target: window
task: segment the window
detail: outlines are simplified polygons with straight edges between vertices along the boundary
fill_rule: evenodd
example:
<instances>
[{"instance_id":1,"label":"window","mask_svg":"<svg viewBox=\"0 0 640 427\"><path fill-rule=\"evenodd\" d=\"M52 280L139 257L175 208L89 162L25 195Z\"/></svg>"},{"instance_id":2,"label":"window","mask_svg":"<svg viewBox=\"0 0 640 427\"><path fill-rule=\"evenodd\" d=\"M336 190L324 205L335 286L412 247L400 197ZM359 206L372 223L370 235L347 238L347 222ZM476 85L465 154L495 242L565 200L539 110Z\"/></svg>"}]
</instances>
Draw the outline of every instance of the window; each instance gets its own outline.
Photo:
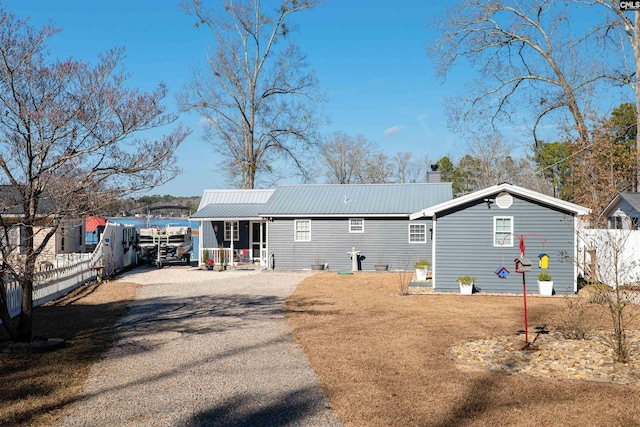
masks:
<instances>
[{"instance_id":1,"label":"window","mask_svg":"<svg viewBox=\"0 0 640 427\"><path fill-rule=\"evenodd\" d=\"M349 219L349 232L352 233L364 233L364 219Z\"/></svg>"},{"instance_id":2,"label":"window","mask_svg":"<svg viewBox=\"0 0 640 427\"><path fill-rule=\"evenodd\" d=\"M426 224L409 224L409 243L426 243Z\"/></svg>"},{"instance_id":3,"label":"window","mask_svg":"<svg viewBox=\"0 0 640 427\"><path fill-rule=\"evenodd\" d=\"M513 217L494 217L494 246L500 246L513 247Z\"/></svg>"},{"instance_id":4,"label":"window","mask_svg":"<svg viewBox=\"0 0 640 427\"><path fill-rule=\"evenodd\" d=\"M239 222L237 221L225 221L224 226L224 240L227 241L231 241L231 229L233 226L233 241L239 241Z\"/></svg>"},{"instance_id":5,"label":"window","mask_svg":"<svg viewBox=\"0 0 640 427\"><path fill-rule=\"evenodd\" d=\"M311 220L294 220L294 240L298 242L307 241L311 241Z\"/></svg>"}]
</instances>

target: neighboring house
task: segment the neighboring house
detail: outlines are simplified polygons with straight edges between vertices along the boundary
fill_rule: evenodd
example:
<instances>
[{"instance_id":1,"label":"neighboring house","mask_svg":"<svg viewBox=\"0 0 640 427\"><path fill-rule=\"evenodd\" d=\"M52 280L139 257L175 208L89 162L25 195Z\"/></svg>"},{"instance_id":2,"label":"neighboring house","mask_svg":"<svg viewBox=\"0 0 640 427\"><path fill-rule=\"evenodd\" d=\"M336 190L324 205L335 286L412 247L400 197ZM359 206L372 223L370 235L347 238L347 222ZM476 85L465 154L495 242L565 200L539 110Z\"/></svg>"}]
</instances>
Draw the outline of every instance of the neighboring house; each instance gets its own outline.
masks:
<instances>
[{"instance_id":1,"label":"neighboring house","mask_svg":"<svg viewBox=\"0 0 640 427\"><path fill-rule=\"evenodd\" d=\"M225 263L229 263L237 261L253 262L259 259L265 266L266 260L266 246L267 232L264 218L259 215L266 203L274 192L274 189L254 190L243 190L205 190L198 209L189 219L199 221L199 247L198 258L199 262L203 263L203 251L207 251L209 256L217 260L218 248L222 246L227 249L226 253L234 253L235 261L227 255Z\"/></svg>"},{"instance_id":2,"label":"neighboring house","mask_svg":"<svg viewBox=\"0 0 640 427\"><path fill-rule=\"evenodd\" d=\"M414 183L409 184L343 184L282 185L278 187L259 213L267 222L267 250L272 268L282 270L297 270L310 269L313 264L324 264L334 271L349 271L353 268L350 253L354 247L360 254L360 265L362 270L374 270L375 264L388 264L391 270L413 269L414 262L422 258L431 259L431 218L409 221L409 215L419 210L452 199L452 183Z\"/></svg>"},{"instance_id":3,"label":"neighboring house","mask_svg":"<svg viewBox=\"0 0 640 427\"><path fill-rule=\"evenodd\" d=\"M605 208L600 216L608 219L608 229L636 230L640 229L640 193L634 192L622 192L617 194Z\"/></svg>"},{"instance_id":4,"label":"neighboring house","mask_svg":"<svg viewBox=\"0 0 640 427\"><path fill-rule=\"evenodd\" d=\"M40 245L46 234L50 231L53 224L58 223L57 229L37 259L40 264L54 265L58 255L85 252L85 225L83 220L72 218L61 218L52 214L53 210L48 200L44 197L40 202L37 213L38 223L33 227L34 237L34 247ZM20 197L13 186L4 185L0 187L0 222L10 228L9 237L11 244L15 246L18 253L23 253L26 246L26 238L23 227L19 225L22 218L23 209Z\"/></svg>"},{"instance_id":5,"label":"neighboring house","mask_svg":"<svg viewBox=\"0 0 640 427\"><path fill-rule=\"evenodd\" d=\"M552 275L556 293L569 294L577 291L577 229L579 217L590 213L589 209L514 185L504 183L494 186L420 210L410 216L412 220L422 221L428 218L432 223L433 233L432 248L424 254L432 256L433 289L440 292L459 292L457 277L467 275L476 277L476 287L486 293L522 293L522 274L516 273L514 260L520 256L520 236L524 237L525 255L532 263L532 271L526 274L527 291L536 292L537 273L544 271ZM539 255L548 255L548 269L542 270L539 266ZM503 267L510 273L505 274Z\"/></svg>"},{"instance_id":6,"label":"neighboring house","mask_svg":"<svg viewBox=\"0 0 640 427\"><path fill-rule=\"evenodd\" d=\"M105 229L106 225L106 219L98 216L87 216L85 220L85 229L86 233L85 242L87 252L92 252L100 240L101 236Z\"/></svg>"}]
</instances>

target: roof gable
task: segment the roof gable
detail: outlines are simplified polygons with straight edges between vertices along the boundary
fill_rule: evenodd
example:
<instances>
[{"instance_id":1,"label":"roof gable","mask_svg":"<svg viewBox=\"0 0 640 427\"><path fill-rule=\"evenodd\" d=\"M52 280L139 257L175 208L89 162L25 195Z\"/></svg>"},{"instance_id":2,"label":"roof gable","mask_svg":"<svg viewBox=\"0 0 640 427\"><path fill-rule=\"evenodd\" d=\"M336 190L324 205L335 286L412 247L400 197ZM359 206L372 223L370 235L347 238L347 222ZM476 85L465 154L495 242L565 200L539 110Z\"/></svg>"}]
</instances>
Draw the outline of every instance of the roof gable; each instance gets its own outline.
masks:
<instances>
[{"instance_id":1,"label":"roof gable","mask_svg":"<svg viewBox=\"0 0 640 427\"><path fill-rule=\"evenodd\" d=\"M266 203L274 192L273 189L215 189L211 190L205 190L201 199L198 209L198 211L209 205L214 204L242 204L249 203L253 204L260 203Z\"/></svg>"},{"instance_id":2,"label":"roof gable","mask_svg":"<svg viewBox=\"0 0 640 427\"><path fill-rule=\"evenodd\" d=\"M407 216L411 213L421 208L443 202L452 198L452 190L451 183L414 183L410 184L316 184L286 185L278 186L273 195L266 204L261 212L262 216L342 216L349 215L372 216Z\"/></svg>"},{"instance_id":3,"label":"roof gable","mask_svg":"<svg viewBox=\"0 0 640 427\"><path fill-rule=\"evenodd\" d=\"M604 209L601 216L607 217L611 215L614 210L622 203L620 202L626 201L635 211L640 212L640 193L636 192L621 192L616 195L612 200Z\"/></svg>"},{"instance_id":4,"label":"roof gable","mask_svg":"<svg viewBox=\"0 0 640 427\"><path fill-rule=\"evenodd\" d=\"M205 190L197 211L191 215L191 218L199 220L247 218L259 218L259 213L275 191L272 189L223 189L221 190Z\"/></svg>"},{"instance_id":5,"label":"roof gable","mask_svg":"<svg viewBox=\"0 0 640 427\"><path fill-rule=\"evenodd\" d=\"M493 186L477 191L413 213L409 218L416 219L423 217L431 217L440 212L460 206L479 199L483 199L490 196L494 196L503 191L528 199L536 201L542 204L579 215L586 215L590 213L590 209L524 188L507 183Z\"/></svg>"}]
</instances>

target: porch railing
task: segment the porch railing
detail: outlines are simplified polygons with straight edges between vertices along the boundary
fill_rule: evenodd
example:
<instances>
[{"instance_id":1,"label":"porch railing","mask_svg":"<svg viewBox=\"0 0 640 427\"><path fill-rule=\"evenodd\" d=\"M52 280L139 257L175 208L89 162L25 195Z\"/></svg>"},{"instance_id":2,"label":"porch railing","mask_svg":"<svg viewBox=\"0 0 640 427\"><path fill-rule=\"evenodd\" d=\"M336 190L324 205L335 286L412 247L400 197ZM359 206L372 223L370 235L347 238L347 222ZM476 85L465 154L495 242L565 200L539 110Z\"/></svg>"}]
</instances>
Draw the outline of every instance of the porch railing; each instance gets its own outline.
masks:
<instances>
[{"instance_id":1,"label":"porch railing","mask_svg":"<svg viewBox=\"0 0 640 427\"><path fill-rule=\"evenodd\" d=\"M234 249L233 251L229 248L199 248L198 261L199 259L199 265L205 265L205 251L207 254L206 258L212 260L216 266L222 265L226 266L238 264L247 264L255 261L251 256L249 249ZM260 266L263 268L267 268L267 254L266 249L262 249L260 253Z\"/></svg>"}]
</instances>

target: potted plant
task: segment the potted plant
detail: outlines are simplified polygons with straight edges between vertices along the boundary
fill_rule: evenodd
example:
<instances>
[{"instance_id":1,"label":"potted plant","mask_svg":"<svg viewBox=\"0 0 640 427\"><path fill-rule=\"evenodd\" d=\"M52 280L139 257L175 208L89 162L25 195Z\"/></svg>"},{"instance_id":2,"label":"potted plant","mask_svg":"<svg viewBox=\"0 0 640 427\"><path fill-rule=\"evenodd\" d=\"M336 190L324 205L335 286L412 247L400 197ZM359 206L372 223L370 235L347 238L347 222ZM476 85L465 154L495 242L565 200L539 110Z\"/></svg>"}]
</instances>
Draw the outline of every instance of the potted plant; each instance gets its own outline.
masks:
<instances>
[{"instance_id":1,"label":"potted plant","mask_svg":"<svg viewBox=\"0 0 640 427\"><path fill-rule=\"evenodd\" d=\"M544 272L538 274L538 288L540 296L553 296L553 285L552 276L548 273Z\"/></svg>"},{"instance_id":2,"label":"potted plant","mask_svg":"<svg viewBox=\"0 0 640 427\"><path fill-rule=\"evenodd\" d=\"M426 281L427 275L431 268L431 264L430 260L422 259L415 262L414 267L416 271L416 280L421 281Z\"/></svg>"},{"instance_id":3,"label":"potted plant","mask_svg":"<svg viewBox=\"0 0 640 427\"><path fill-rule=\"evenodd\" d=\"M472 294L474 285L476 280L476 278L471 276L461 276L457 278L459 285L461 294L470 295Z\"/></svg>"},{"instance_id":4,"label":"potted plant","mask_svg":"<svg viewBox=\"0 0 640 427\"><path fill-rule=\"evenodd\" d=\"M208 250L204 250L203 253L203 262L208 270L212 270L213 268L213 261L209 256L209 252ZM210 262L211 260L211 264Z\"/></svg>"},{"instance_id":5,"label":"potted plant","mask_svg":"<svg viewBox=\"0 0 640 427\"><path fill-rule=\"evenodd\" d=\"M219 249L220 265L220 271L226 270L225 257L225 249L223 245L219 245L218 251Z\"/></svg>"},{"instance_id":6,"label":"potted plant","mask_svg":"<svg viewBox=\"0 0 640 427\"><path fill-rule=\"evenodd\" d=\"M381 257L377 260L379 261L375 264L374 265L375 271L387 271L388 269L388 264L384 259L384 257Z\"/></svg>"}]
</instances>

